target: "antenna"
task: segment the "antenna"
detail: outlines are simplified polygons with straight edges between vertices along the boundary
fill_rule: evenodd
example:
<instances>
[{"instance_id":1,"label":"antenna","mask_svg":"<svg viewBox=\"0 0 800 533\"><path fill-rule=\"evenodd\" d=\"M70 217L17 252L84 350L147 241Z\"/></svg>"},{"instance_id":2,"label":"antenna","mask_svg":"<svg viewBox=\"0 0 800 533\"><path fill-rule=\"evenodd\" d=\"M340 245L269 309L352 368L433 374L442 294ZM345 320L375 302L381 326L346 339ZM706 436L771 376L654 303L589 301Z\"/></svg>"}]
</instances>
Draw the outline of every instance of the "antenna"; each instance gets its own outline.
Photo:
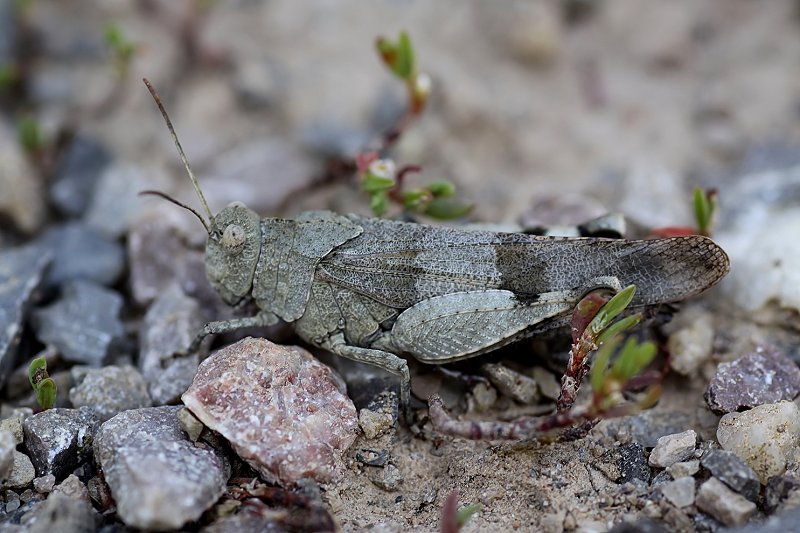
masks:
<instances>
[{"instance_id":1,"label":"antenna","mask_svg":"<svg viewBox=\"0 0 800 533\"><path fill-rule=\"evenodd\" d=\"M206 222L200 214L200 213L193 208L179 201L160 191L150 190L146 190L138 193L139 196L144 196L148 195L155 196L159 197L172 203L191 212L198 218L205 228L208 234L210 233L210 229Z\"/></svg>"},{"instance_id":2,"label":"antenna","mask_svg":"<svg viewBox=\"0 0 800 533\"><path fill-rule=\"evenodd\" d=\"M156 103L165 121L186 171L207 214L209 219L209 223L206 223L200 215L193 209L170 198L162 193L152 192L157 195L191 211L200 218L207 231L210 231L210 221L214 218L211 212L197 180L192 171L189 164L170 119L156 90L146 78L142 78L144 83L148 89ZM147 194L152 194L149 190Z\"/></svg>"}]
</instances>

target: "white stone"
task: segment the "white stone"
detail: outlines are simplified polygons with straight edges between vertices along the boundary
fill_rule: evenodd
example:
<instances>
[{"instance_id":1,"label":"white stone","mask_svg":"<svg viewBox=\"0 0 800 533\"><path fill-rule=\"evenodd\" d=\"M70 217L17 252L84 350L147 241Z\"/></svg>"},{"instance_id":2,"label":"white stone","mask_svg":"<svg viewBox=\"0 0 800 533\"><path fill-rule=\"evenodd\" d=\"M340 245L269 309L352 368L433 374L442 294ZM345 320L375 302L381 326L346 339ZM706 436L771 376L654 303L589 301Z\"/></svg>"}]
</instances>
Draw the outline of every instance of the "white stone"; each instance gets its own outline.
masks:
<instances>
[{"instance_id":1,"label":"white stone","mask_svg":"<svg viewBox=\"0 0 800 533\"><path fill-rule=\"evenodd\" d=\"M739 413L728 413L721 418L717 430L717 439L724 449L733 452L752 468L758 476L763 485L769 477L783 473L787 463L787 455L800 443L800 410L795 403L786 401L758 406L750 410Z\"/></svg>"},{"instance_id":2,"label":"white stone","mask_svg":"<svg viewBox=\"0 0 800 533\"><path fill-rule=\"evenodd\" d=\"M688 459L694 451L696 443L697 436L694 430L688 430L684 432L665 436L659 438L656 445L651 452L649 458L649 465L655 467L666 468L677 462Z\"/></svg>"},{"instance_id":3,"label":"white stone","mask_svg":"<svg viewBox=\"0 0 800 533\"><path fill-rule=\"evenodd\" d=\"M679 329L669 336L668 347L670 355L670 367L681 375L693 375L701 365L711 357L714 334L713 326L710 314L703 312L696 313L692 320L684 327Z\"/></svg>"},{"instance_id":4,"label":"white stone","mask_svg":"<svg viewBox=\"0 0 800 533\"><path fill-rule=\"evenodd\" d=\"M701 485L695 502L698 508L727 526L736 526L743 525L756 511L756 505L739 494L730 489L720 481L712 477Z\"/></svg>"},{"instance_id":5,"label":"white stone","mask_svg":"<svg viewBox=\"0 0 800 533\"><path fill-rule=\"evenodd\" d=\"M695 480L691 477L687 476L685 477L680 477L671 482L667 483L660 488L662 495L671 503L677 507L685 507L692 504L695 499Z\"/></svg>"}]
</instances>

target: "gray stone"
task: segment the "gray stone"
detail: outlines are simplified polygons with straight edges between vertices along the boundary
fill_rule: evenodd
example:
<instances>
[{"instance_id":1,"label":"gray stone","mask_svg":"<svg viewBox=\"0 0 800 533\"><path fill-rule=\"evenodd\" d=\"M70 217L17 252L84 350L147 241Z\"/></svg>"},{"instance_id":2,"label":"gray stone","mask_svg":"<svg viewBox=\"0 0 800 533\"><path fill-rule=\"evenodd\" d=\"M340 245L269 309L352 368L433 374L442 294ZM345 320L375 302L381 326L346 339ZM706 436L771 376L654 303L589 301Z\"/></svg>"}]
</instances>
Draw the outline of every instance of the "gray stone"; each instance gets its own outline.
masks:
<instances>
[{"instance_id":1,"label":"gray stone","mask_svg":"<svg viewBox=\"0 0 800 533\"><path fill-rule=\"evenodd\" d=\"M49 306L35 311L33 315L33 325L38 337L43 343L54 345L66 360L80 362L95 366L101 366L109 357L112 350L118 347L124 335L124 330L119 314L123 304L122 297L117 293L92 282L81 280L76 280L65 285L61 298Z\"/></svg>"},{"instance_id":2,"label":"gray stone","mask_svg":"<svg viewBox=\"0 0 800 533\"><path fill-rule=\"evenodd\" d=\"M93 438L99 421L91 409L84 407L79 409L71 409L57 408L44 411L26 419L23 423L25 435L25 445L39 476L53 474L59 481L67 476L91 455Z\"/></svg>"},{"instance_id":3,"label":"gray stone","mask_svg":"<svg viewBox=\"0 0 800 533\"><path fill-rule=\"evenodd\" d=\"M54 493L25 515L22 521L25 531L32 533L51 533L55 532L86 533L93 533L101 522L101 518L94 510L90 504L84 501L72 499L64 495Z\"/></svg>"},{"instance_id":4,"label":"gray stone","mask_svg":"<svg viewBox=\"0 0 800 533\"><path fill-rule=\"evenodd\" d=\"M687 459L693 454L696 444L697 436L694 430L688 430L681 433L669 435L659 438L656 445L651 452L648 461L650 466L665 468L677 462Z\"/></svg>"},{"instance_id":5,"label":"gray stone","mask_svg":"<svg viewBox=\"0 0 800 533\"><path fill-rule=\"evenodd\" d=\"M528 376L499 363L486 363L481 366L481 370L495 387L503 394L522 404L532 404L537 402L539 397L538 387L536 381L532 378Z\"/></svg>"},{"instance_id":6,"label":"gray stone","mask_svg":"<svg viewBox=\"0 0 800 533\"><path fill-rule=\"evenodd\" d=\"M32 234L41 227L45 220L46 196L42 187L42 181L17 139L16 132L4 121L0 121L0 192L0 216L4 221L4 226L9 221L18 229L25 233Z\"/></svg>"},{"instance_id":7,"label":"gray stone","mask_svg":"<svg viewBox=\"0 0 800 533\"><path fill-rule=\"evenodd\" d=\"M792 400L800 391L800 369L793 361L777 348L770 346L761 347L755 352L741 357L731 362L719 364L705 394L706 401L711 409L718 413L727 413L784 400Z\"/></svg>"},{"instance_id":8,"label":"gray stone","mask_svg":"<svg viewBox=\"0 0 800 533\"><path fill-rule=\"evenodd\" d=\"M391 463L380 469L374 470L373 469L370 478L373 483L380 488L388 492L393 492L398 490L404 479L404 478L399 469Z\"/></svg>"},{"instance_id":9,"label":"gray stone","mask_svg":"<svg viewBox=\"0 0 800 533\"><path fill-rule=\"evenodd\" d=\"M0 431L9 432L12 436L16 446L22 443L24 439L24 434L22 425L23 417L21 416L11 416L4 418L0 422Z\"/></svg>"},{"instance_id":10,"label":"gray stone","mask_svg":"<svg viewBox=\"0 0 800 533\"><path fill-rule=\"evenodd\" d=\"M93 409L102 423L122 411L152 406L152 403L144 379L135 367L127 366L108 366L98 369L73 367L72 371L76 384L69 392L69 399L74 407L88 406Z\"/></svg>"},{"instance_id":11,"label":"gray stone","mask_svg":"<svg viewBox=\"0 0 800 533\"><path fill-rule=\"evenodd\" d=\"M692 476L699 471L700 464L700 460L691 460L674 463L665 470L675 479L682 477Z\"/></svg>"},{"instance_id":12,"label":"gray stone","mask_svg":"<svg viewBox=\"0 0 800 533\"><path fill-rule=\"evenodd\" d=\"M324 482L340 479L344 472L343 452L354 442L358 429L355 406L345 393L345 386L340 377L302 348L278 346L264 339L247 338L216 352L202 363L190 388L182 397L184 403L207 427L222 434L232 445L237 454L259 472L267 481L293 485L305 477Z\"/></svg>"},{"instance_id":13,"label":"gray stone","mask_svg":"<svg viewBox=\"0 0 800 533\"><path fill-rule=\"evenodd\" d=\"M35 476L35 470L29 457L21 452L15 450L14 453L12 468L10 473L3 483L2 487L15 489L27 487L33 480Z\"/></svg>"},{"instance_id":14,"label":"gray stone","mask_svg":"<svg viewBox=\"0 0 800 533\"><path fill-rule=\"evenodd\" d=\"M679 433L687 427L692 427L694 421L688 414L679 412L660 412L653 410L648 410L638 414L607 421L606 431L611 438L624 442L632 441L642 444L646 449L655 447L659 438L663 436Z\"/></svg>"},{"instance_id":15,"label":"gray stone","mask_svg":"<svg viewBox=\"0 0 800 533\"><path fill-rule=\"evenodd\" d=\"M111 162L111 155L106 148L94 140L83 136L77 136L68 147L58 164L50 191L50 200L63 214L74 217L82 215L93 198L95 187L103 170Z\"/></svg>"},{"instance_id":16,"label":"gray stone","mask_svg":"<svg viewBox=\"0 0 800 533\"><path fill-rule=\"evenodd\" d=\"M118 515L128 526L145 529L176 529L197 518L223 494L230 471L225 460L213 450L197 446L187 439L180 426L177 416L180 407L155 407L122 412L104 423L96 436L94 449L96 460L102 471L116 501Z\"/></svg>"},{"instance_id":17,"label":"gray stone","mask_svg":"<svg viewBox=\"0 0 800 533\"><path fill-rule=\"evenodd\" d=\"M197 301L186 295L178 285L171 285L151 306L145 316L140 333L140 358L139 363L142 374L147 383L152 400L155 405L162 405L176 401L188 388L197 370L199 359L197 353L176 357L176 353L187 349L204 324L203 313Z\"/></svg>"},{"instance_id":18,"label":"gray stone","mask_svg":"<svg viewBox=\"0 0 800 533\"><path fill-rule=\"evenodd\" d=\"M178 417L181 427L191 441L195 442L199 439L202 432L205 427L188 409L184 408L178 412Z\"/></svg>"},{"instance_id":19,"label":"gray stone","mask_svg":"<svg viewBox=\"0 0 800 533\"><path fill-rule=\"evenodd\" d=\"M87 503L91 503L89 493L87 488L76 475L72 474L68 476L60 483L53 488L53 493L63 495L69 497L70 499L83 501Z\"/></svg>"},{"instance_id":20,"label":"gray stone","mask_svg":"<svg viewBox=\"0 0 800 533\"><path fill-rule=\"evenodd\" d=\"M41 284L53 256L43 252L35 247L30 246L0 252L0 387L5 381L6 377L13 367L24 323L35 293Z\"/></svg>"},{"instance_id":21,"label":"gray stone","mask_svg":"<svg viewBox=\"0 0 800 533\"><path fill-rule=\"evenodd\" d=\"M14 453L16 450L17 443L14 436L10 431L4 430L0 430L0 481L1 481L7 478L11 472L14 461Z\"/></svg>"},{"instance_id":22,"label":"gray stone","mask_svg":"<svg viewBox=\"0 0 800 533\"><path fill-rule=\"evenodd\" d=\"M662 495L671 503L677 507L685 507L691 505L695 499L695 482L693 477L680 477L672 481L667 483L659 487Z\"/></svg>"},{"instance_id":23,"label":"gray stone","mask_svg":"<svg viewBox=\"0 0 800 533\"><path fill-rule=\"evenodd\" d=\"M239 513L224 516L218 519L211 524L202 528L200 533L232 533L249 532L272 533L282 533L288 530L282 520L277 516L267 516L261 513L252 513L244 511L237 512Z\"/></svg>"},{"instance_id":24,"label":"gray stone","mask_svg":"<svg viewBox=\"0 0 800 533\"><path fill-rule=\"evenodd\" d=\"M761 484L755 472L733 452L722 450L711 450L703 456L701 463L704 468L711 472L711 474L735 491L741 494L751 501L757 501Z\"/></svg>"},{"instance_id":25,"label":"gray stone","mask_svg":"<svg viewBox=\"0 0 800 533\"><path fill-rule=\"evenodd\" d=\"M43 494L50 493L53 489L55 485L56 480L54 474L47 474L47 475L38 477L33 480L34 489L38 492Z\"/></svg>"},{"instance_id":26,"label":"gray stone","mask_svg":"<svg viewBox=\"0 0 800 533\"><path fill-rule=\"evenodd\" d=\"M785 501L794 495L800 494L800 479L789 475L774 476L770 478L765 487L764 494L764 507L769 514L774 511Z\"/></svg>"},{"instance_id":27,"label":"gray stone","mask_svg":"<svg viewBox=\"0 0 800 533\"><path fill-rule=\"evenodd\" d=\"M720 481L712 477L701 485L695 501L698 508L727 526L741 526L756 512L756 505L739 494L733 491Z\"/></svg>"},{"instance_id":28,"label":"gray stone","mask_svg":"<svg viewBox=\"0 0 800 533\"><path fill-rule=\"evenodd\" d=\"M773 404L762 405L741 413L727 413L721 418L717 430L717 440L725 450L732 451L753 469L763 485L772 476L781 474L786 470L787 456L800 444L800 410L794 402L783 401Z\"/></svg>"},{"instance_id":29,"label":"gray stone","mask_svg":"<svg viewBox=\"0 0 800 533\"><path fill-rule=\"evenodd\" d=\"M120 244L107 238L95 230L79 222L72 222L48 229L35 243L42 249L51 251L55 259L44 283L49 287L59 286L68 281L79 279L86 279L108 286L114 285L119 279L124 269L125 259L124 249Z\"/></svg>"},{"instance_id":30,"label":"gray stone","mask_svg":"<svg viewBox=\"0 0 800 533\"><path fill-rule=\"evenodd\" d=\"M637 479L646 483L650 483L651 472L647 460L644 447L640 444L635 442L624 444L619 447L619 461L618 466L620 473L619 483L629 482Z\"/></svg>"},{"instance_id":31,"label":"gray stone","mask_svg":"<svg viewBox=\"0 0 800 533\"><path fill-rule=\"evenodd\" d=\"M284 83L280 82L282 78L276 64L262 59L256 60L247 59L237 62L232 79L232 86L237 96L237 102L249 109L258 109L271 106L280 101L283 96Z\"/></svg>"}]
</instances>

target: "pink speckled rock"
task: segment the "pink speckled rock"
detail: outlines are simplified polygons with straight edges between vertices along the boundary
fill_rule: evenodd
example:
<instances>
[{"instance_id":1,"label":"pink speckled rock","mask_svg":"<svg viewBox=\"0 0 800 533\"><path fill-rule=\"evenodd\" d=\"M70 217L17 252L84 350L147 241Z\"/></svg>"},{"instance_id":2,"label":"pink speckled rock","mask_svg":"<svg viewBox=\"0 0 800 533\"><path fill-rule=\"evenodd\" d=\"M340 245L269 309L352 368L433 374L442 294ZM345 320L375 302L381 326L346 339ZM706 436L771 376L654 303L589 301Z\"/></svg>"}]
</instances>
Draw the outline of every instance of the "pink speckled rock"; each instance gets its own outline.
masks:
<instances>
[{"instance_id":1,"label":"pink speckled rock","mask_svg":"<svg viewBox=\"0 0 800 533\"><path fill-rule=\"evenodd\" d=\"M216 352L202 363L192 384L182 396L183 402L205 425L223 435L232 445L240 457L261 473L265 480L282 484L294 484L300 479L309 477L321 482L330 482L339 478L343 470L342 453L354 442L358 429L357 411L346 394L344 382L336 373L302 348L281 346L259 338L246 338Z\"/></svg>"}]
</instances>

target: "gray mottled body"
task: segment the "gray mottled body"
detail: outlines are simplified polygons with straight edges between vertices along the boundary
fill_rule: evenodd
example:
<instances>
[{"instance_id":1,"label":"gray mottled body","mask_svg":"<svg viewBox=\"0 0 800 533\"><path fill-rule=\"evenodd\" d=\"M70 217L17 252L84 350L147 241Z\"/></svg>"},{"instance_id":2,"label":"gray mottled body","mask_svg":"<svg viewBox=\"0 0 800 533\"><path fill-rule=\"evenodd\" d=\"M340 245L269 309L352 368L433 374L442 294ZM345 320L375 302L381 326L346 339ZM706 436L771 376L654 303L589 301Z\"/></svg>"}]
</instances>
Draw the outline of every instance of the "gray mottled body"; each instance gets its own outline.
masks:
<instances>
[{"instance_id":1,"label":"gray mottled body","mask_svg":"<svg viewBox=\"0 0 800 533\"><path fill-rule=\"evenodd\" d=\"M463 230L319 212L306 213L297 219L262 219L241 204L232 204L213 219L207 247L208 279L230 305L252 298L261 310L258 316L208 324L200 336L249 326L273 323L279 318L293 324L298 334L309 342L343 356L385 368L401 377L403 402L409 404L409 375L406 361L398 356L407 354L427 363L444 363L481 354L518 339L562 326L581 297L598 286L617 289L632 283L638 287L632 307L678 301L698 293L716 283L728 271L728 257L712 240L699 236L634 241L618 239L539 237L522 234Z\"/></svg>"}]
</instances>

